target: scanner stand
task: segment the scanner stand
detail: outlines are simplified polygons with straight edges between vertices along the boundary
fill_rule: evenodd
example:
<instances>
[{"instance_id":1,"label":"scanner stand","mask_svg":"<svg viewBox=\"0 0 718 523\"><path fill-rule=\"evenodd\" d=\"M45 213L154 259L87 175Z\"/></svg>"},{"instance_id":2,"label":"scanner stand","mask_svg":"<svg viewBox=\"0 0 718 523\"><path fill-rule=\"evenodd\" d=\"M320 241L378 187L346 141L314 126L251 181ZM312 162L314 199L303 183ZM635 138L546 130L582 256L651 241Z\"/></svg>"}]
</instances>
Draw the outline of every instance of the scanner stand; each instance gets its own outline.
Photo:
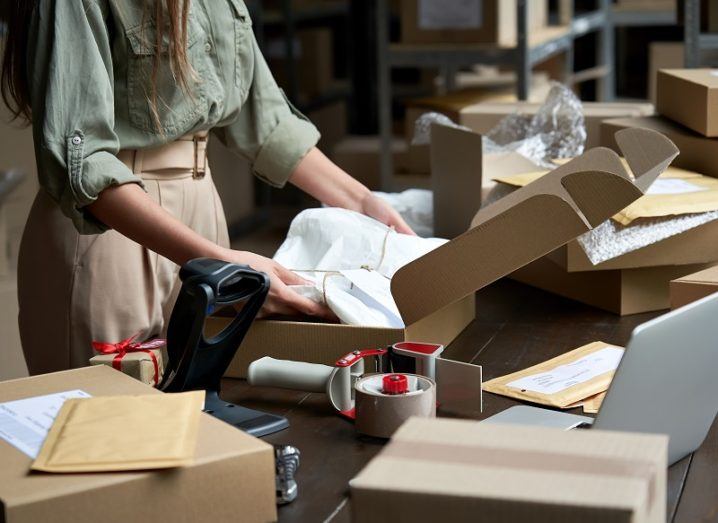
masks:
<instances>
[{"instance_id":1,"label":"scanner stand","mask_svg":"<svg viewBox=\"0 0 718 523\"><path fill-rule=\"evenodd\" d=\"M221 399L217 390L208 390L206 393L205 406L204 411L221 420L242 430L251 435L258 437L264 436L288 428L289 424L286 418L251 409L227 402Z\"/></svg>"},{"instance_id":2,"label":"scanner stand","mask_svg":"<svg viewBox=\"0 0 718 523\"><path fill-rule=\"evenodd\" d=\"M288 420L283 417L243 407L225 401L219 396L221 379L233 358L263 303L269 290L269 279L263 274L246 267L208 258L201 258L190 261L181 268L180 275L182 286L170 319L167 335L168 362L159 389L165 392L180 392L190 390L206 390L204 411L254 436L264 436L289 427ZM237 311L235 317L225 329L208 339L204 331L206 318L219 308L230 305Z\"/></svg>"}]
</instances>

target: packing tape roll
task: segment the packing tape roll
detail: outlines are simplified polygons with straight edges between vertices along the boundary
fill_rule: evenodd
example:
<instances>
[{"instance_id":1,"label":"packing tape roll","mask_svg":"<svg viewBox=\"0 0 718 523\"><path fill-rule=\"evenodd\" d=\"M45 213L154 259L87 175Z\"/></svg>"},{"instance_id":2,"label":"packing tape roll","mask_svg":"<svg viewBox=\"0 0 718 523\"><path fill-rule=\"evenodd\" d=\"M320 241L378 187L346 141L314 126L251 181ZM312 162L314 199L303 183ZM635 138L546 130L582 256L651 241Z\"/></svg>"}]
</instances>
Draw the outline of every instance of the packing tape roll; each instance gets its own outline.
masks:
<instances>
[{"instance_id":1,"label":"packing tape roll","mask_svg":"<svg viewBox=\"0 0 718 523\"><path fill-rule=\"evenodd\" d=\"M358 432L374 437L389 438L404 421L413 416L432 418L436 416L436 386L432 380L423 376L407 374L409 392L395 395L386 394L382 392L382 382L385 374L373 374L359 379L355 384L355 425Z\"/></svg>"}]
</instances>

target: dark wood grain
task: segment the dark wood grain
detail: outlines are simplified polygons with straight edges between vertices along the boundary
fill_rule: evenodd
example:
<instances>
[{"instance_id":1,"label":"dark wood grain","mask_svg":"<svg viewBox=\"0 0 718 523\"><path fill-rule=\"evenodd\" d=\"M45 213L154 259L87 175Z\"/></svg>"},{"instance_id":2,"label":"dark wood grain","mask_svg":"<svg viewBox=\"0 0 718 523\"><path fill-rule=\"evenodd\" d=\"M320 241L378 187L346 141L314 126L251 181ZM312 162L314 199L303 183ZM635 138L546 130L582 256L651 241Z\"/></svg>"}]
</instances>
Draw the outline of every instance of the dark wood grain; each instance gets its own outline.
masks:
<instances>
[{"instance_id":1,"label":"dark wood grain","mask_svg":"<svg viewBox=\"0 0 718 523\"><path fill-rule=\"evenodd\" d=\"M589 342L598 340L624 346L627 342L634 327L657 315L657 313L620 317L509 281L501 281L479 292L477 299L477 318L445 352L446 357L483 365L485 380L533 365ZM223 394L229 400L251 407L287 416L291 425L289 429L266 438L269 443L291 443L303 452L298 477L300 492L298 500L279 509L280 521L319 521L348 522L350 518L347 500L348 482L382 448L383 440L357 436L352 424L336 415L324 395L249 386L241 380L225 380ZM715 423L708 440L699 451L670 468L668 474L667 507L668 520L677 522L718 521L718 427ZM485 393L482 419L518 403L510 399Z\"/></svg>"}]
</instances>

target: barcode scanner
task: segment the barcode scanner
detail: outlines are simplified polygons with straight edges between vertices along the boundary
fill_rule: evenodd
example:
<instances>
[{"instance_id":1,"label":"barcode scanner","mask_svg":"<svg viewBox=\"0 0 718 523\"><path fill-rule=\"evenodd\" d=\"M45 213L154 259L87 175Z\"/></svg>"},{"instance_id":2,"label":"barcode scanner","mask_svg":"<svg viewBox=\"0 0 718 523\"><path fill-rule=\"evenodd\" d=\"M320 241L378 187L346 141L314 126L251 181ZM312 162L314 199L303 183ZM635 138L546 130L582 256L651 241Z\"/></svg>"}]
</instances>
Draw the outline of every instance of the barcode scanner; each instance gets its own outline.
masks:
<instances>
[{"instance_id":1,"label":"barcode scanner","mask_svg":"<svg viewBox=\"0 0 718 523\"><path fill-rule=\"evenodd\" d=\"M269 277L248 267L208 258L200 258L189 261L182 267L179 274L182 284L180 292L170 318L167 335L168 362L159 389L165 392L179 392L191 390L206 390L205 412L257 437L277 432L289 426L288 420L283 417L239 406L222 400L219 394L221 379L240 346L246 334L265 300L269 290ZM223 306L233 311L234 317L227 327L217 334L208 338L205 334L205 319Z\"/></svg>"}]
</instances>

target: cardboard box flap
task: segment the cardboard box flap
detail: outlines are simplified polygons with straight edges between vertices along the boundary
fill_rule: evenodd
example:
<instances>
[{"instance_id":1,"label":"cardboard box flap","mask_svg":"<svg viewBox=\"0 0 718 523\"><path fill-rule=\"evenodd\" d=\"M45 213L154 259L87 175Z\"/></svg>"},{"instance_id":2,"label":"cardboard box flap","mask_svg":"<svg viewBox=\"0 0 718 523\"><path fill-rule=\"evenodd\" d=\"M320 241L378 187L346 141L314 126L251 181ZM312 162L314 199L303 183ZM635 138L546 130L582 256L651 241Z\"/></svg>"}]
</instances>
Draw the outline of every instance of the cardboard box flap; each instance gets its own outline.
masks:
<instances>
[{"instance_id":1,"label":"cardboard box flap","mask_svg":"<svg viewBox=\"0 0 718 523\"><path fill-rule=\"evenodd\" d=\"M604 221L644 194L631 180L616 153L608 149L597 148L561 166L545 176L477 212L470 230L397 271L391 282L392 294L406 324L411 324L439 310L560 247ZM643 129L629 129L620 142L626 146L625 157L641 155L646 158L630 160L640 169L638 178L657 176L677 154L677 148L658 133ZM529 232L524 236L517 236L524 231Z\"/></svg>"},{"instance_id":2,"label":"cardboard box flap","mask_svg":"<svg viewBox=\"0 0 718 523\"><path fill-rule=\"evenodd\" d=\"M642 192L646 192L650 186L678 155L679 151L675 144L661 133L648 129L633 128L635 129L623 129L615 133L616 141L635 177L635 184Z\"/></svg>"}]
</instances>

